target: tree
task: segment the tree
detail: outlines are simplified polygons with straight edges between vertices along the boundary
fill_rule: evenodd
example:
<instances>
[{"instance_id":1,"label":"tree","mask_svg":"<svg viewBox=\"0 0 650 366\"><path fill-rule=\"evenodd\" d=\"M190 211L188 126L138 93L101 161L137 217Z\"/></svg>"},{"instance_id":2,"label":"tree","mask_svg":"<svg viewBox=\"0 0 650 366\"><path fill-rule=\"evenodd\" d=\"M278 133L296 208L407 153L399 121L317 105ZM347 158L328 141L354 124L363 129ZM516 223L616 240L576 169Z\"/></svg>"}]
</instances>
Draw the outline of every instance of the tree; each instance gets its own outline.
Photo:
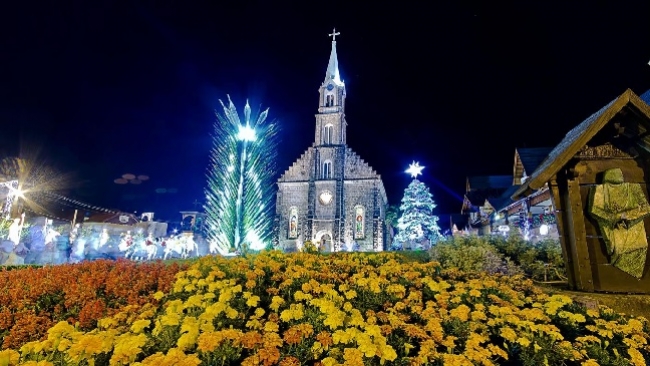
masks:
<instances>
[{"instance_id":1,"label":"tree","mask_svg":"<svg viewBox=\"0 0 650 366\"><path fill-rule=\"evenodd\" d=\"M397 246L403 248L404 243L418 244L423 245L427 239L429 243L435 243L441 236L438 224L439 218L432 213L436 206L428 187L416 178L424 168L413 162L407 172L410 172L413 177L412 181L406 189L400 207L402 214L398 221L398 226L399 231L394 241Z\"/></svg>"},{"instance_id":2,"label":"tree","mask_svg":"<svg viewBox=\"0 0 650 366\"><path fill-rule=\"evenodd\" d=\"M250 105L245 103L243 122L229 96L227 106L220 100L224 113L217 113L217 118L208 174L208 186L206 190L206 232L208 241L215 244L223 252L240 250L244 244L255 250L263 249L270 243L273 227L273 216L274 184L277 125L273 123L267 123L268 109L260 113L256 118L252 117Z\"/></svg>"}]
</instances>

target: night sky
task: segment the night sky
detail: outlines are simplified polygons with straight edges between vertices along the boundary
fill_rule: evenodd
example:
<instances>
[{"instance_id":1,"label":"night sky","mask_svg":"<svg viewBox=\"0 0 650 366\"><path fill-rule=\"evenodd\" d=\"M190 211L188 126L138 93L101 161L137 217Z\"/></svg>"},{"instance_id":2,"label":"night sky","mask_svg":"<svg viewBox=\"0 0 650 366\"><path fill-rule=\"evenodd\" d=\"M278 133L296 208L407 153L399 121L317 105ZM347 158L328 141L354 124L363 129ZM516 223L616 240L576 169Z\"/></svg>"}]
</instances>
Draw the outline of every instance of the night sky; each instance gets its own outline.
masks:
<instances>
[{"instance_id":1,"label":"night sky","mask_svg":"<svg viewBox=\"0 0 650 366\"><path fill-rule=\"evenodd\" d=\"M282 129L278 164L282 173L312 143L319 87L324 78L331 45L328 35L336 26L340 71L347 88L348 145L383 176L390 203L398 203L410 179L404 171L414 159L426 167L422 180L430 186L440 213L459 212L466 175L511 174L515 147L554 146L573 127L628 88L639 94L650 88L650 1L554 1L485 2L451 1L364 2L194 1L70 1L13 2L3 6L0 24L0 157L39 150L40 157L71 177L69 195L90 203L127 210L153 210L172 217L179 209L191 209L193 200L202 199L215 109L227 93L241 109L247 97L253 106L270 107L270 117L278 120ZM146 174L151 178L139 186L113 184L123 173ZM156 188L177 188L177 194L155 194Z\"/></svg>"}]
</instances>

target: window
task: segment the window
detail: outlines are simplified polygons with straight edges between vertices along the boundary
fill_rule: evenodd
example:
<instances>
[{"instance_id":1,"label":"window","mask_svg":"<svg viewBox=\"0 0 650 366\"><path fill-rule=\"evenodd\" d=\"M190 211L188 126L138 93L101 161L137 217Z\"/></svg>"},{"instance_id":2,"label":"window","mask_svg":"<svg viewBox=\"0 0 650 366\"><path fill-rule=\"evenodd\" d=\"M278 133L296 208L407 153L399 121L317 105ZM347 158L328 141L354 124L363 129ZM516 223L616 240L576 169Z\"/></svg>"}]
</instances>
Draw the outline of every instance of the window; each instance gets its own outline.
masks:
<instances>
[{"instance_id":1,"label":"window","mask_svg":"<svg viewBox=\"0 0 650 366\"><path fill-rule=\"evenodd\" d=\"M334 106L334 96L329 94L326 97L326 107L330 107Z\"/></svg>"},{"instance_id":2,"label":"window","mask_svg":"<svg viewBox=\"0 0 650 366\"><path fill-rule=\"evenodd\" d=\"M363 239L364 237L365 225L365 211L363 207L361 206L356 206L355 209L354 238L357 239Z\"/></svg>"},{"instance_id":3,"label":"window","mask_svg":"<svg viewBox=\"0 0 650 366\"><path fill-rule=\"evenodd\" d=\"M289 226L288 237L292 239L294 239L298 237L298 211L297 207L291 207L289 211Z\"/></svg>"},{"instance_id":4,"label":"window","mask_svg":"<svg viewBox=\"0 0 650 366\"><path fill-rule=\"evenodd\" d=\"M331 179L332 175L332 162L328 160L323 163L322 170L322 179Z\"/></svg>"},{"instance_id":5,"label":"window","mask_svg":"<svg viewBox=\"0 0 650 366\"><path fill-rule=\"evenodd\" d=\"M324 144L332 144L333 130L333 125L329 124L323 127L323 134L322 139Z\"/></svg>"}]
</instances>

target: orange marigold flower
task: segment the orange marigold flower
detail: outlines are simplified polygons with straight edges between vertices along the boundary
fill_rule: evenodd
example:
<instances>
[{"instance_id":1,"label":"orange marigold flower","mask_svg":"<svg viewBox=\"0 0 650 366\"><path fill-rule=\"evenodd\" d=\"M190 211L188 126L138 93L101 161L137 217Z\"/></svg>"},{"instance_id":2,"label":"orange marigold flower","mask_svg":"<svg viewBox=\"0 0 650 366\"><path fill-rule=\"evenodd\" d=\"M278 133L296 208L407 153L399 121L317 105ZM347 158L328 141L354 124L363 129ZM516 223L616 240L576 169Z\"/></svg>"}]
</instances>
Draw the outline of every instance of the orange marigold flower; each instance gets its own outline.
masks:
<instances>
[{"instance_id":1,"label":"orange marigold flower","mask_svg":"<svg viewBox=\"0 0 650 366\"><path fill-rule=\"evenodd\" d=\"M291 356L284 358L280 363L279 365L282 366L299 366L301 365L300 361L296 358L292 356Z\"/></svg>"}]
</instances>

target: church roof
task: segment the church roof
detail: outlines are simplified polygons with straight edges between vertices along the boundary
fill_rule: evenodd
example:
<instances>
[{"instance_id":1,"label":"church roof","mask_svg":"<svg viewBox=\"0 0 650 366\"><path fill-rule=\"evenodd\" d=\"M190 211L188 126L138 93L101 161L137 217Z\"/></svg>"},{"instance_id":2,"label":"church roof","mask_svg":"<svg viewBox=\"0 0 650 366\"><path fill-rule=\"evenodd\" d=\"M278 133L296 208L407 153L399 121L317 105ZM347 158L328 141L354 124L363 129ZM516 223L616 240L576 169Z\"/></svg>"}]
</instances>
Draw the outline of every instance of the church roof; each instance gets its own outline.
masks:
<instances>
[{"instance_id":1,"label":"church roof","mask_svg":"<svg viewBox=\"0 0 650 366\"><path fill-rule=\"evenodd\" d=\"M627 107L633 107L646 117L650 119L650 105L646 103L650 97L649 92L644 93L645 101L628 88L624 93L604 106L600 110L593 114L567 133L563 140L549 153L549 155L531 175L529 180L524 184L513 194L512 198L515 199L530 190L536 190L542 188L550 179L555 174L584 146L617 114Z\"/></svg>"}]
</instances>

